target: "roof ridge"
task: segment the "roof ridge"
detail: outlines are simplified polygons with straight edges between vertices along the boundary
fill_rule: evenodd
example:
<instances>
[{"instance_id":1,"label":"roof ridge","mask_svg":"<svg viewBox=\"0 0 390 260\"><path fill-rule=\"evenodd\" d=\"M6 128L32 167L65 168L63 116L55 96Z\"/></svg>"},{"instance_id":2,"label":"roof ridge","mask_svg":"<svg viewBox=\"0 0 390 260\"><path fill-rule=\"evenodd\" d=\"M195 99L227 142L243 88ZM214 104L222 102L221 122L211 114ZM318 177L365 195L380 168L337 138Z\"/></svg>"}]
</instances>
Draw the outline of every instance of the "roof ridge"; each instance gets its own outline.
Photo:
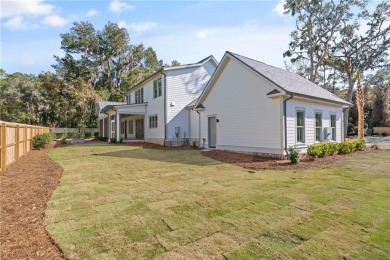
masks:
<instances>
[{"instance_id":1,"label":"roof ridge","mask_svg":"<svg viewBox=\"0 0 390 260\"><path fill-rule=\"evenodd\" d=\"M258 60L256 60L252 58L246 57L246 56L235 53L228 51L227 52L235 56L238 56L251 60L265 65L268 66L281 70L291 73L299 75L300 74L295 73L279 67L277 67L273 65L268 64Z\"/></svg>"}]
</instances>

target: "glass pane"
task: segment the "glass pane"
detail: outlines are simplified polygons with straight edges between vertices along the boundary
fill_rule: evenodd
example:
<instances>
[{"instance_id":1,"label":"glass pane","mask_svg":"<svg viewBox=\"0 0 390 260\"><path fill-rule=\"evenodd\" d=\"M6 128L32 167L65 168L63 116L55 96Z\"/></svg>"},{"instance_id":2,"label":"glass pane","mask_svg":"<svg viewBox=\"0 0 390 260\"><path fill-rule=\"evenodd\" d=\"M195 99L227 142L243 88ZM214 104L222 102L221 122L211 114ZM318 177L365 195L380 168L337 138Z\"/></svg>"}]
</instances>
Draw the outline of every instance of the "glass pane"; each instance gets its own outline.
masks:
<instances>
[{"instance_id":1,"label":"glass pane","mask_svg":"<svg viewBox=\"0 0 390 260\"><path fill-rule=\"evenodd\" d=\"M335 115L331 115L331 127L335 127L336 125L336 116Z\"/></svg>"},{"instance_id":2,"label":"glass pane","mask_svg":"<svg viewBox=\"0 0 390 260\"><path fill-rule=\"evenodd\" d=\"M315 114L316 120L316 127L321 127L322 125L322 121L321 123L322 119L322 115L320 114Z\"/></svg>"},{"instance_id":3,"label":"glass pane","mask_svg":"<svg viewBox=\"0 0 390 260\"><path fill-rule=\"evenodd\" d=\"M332 140L335 141L336 141L336 128L332 128Z\"/></svg>"},{"instance_id":4,"label":"glass pane","mask_svg":"<svg viewBox=\"0 0 390 260\"><path fill-rule=\"evenodd\" d=\"M304 126L304 113L302 112L297 112L297 126Z\"/></svg>"},{"instance_id":5,"label":"glass pane","mask_svg":"<svg viewBox=\"0 0 390 260\"><path fill-rule=\"evenodd\" d=\"M321 128L316 128L316 141L321 141Z\"/></svg>"}]
</instances>

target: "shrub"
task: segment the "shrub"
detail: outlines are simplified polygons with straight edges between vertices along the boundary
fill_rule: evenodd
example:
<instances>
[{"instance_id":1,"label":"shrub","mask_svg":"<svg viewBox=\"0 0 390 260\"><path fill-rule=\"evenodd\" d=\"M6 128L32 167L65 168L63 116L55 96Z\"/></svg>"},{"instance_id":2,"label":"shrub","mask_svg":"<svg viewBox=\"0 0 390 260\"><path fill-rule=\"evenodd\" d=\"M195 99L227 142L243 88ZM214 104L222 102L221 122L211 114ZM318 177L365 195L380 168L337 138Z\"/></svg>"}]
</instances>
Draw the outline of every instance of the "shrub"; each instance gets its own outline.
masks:
<instances>
[{"instance_id":1,"label":"shrub","mask_svg":"<svg viewBox=\"0 0 390 260\"><path fill-rule=\"evenodd\" d=\"M84 139L85 138L85 134L82 132L75 134L74 137L80 139Z\"/></svg>"},{"instance_id":2,"label":"shrub","mask_svg":"<svg viewBox=\"0 0 390 260\"><path fill-rule=\"evenodd\" d=\"M355 150L355 146L353 142L351 141L345 141L338 144L338 154L347 154L351 153Z\"/></svg>"},{"instance_id":3,"label":"shrub","mask_svg":"<svg viewBox=\"0 0 390 260\"><path fill-rule=\"evenodd\" d=\"M387 135L387 132L383 132L381 135L383 136L381 137L387 137L388 133Z\"/></svg>"},{"instance_id":4,"label":"shrub","mask_svg":"<svg viewBox=\"0 0 390 260\"><path fill-rule=\"evenodd\" d=\"M110 142L112 143L116 143L116 138L110 138Z\"/></svg>"},{"instance_id":5,"label":"shrub","mask_svg":"<svg viewBox=\"0 0 390 260\"><path fill-rule=\"evenodd\" d=\"M357 140L353 141L355 150L357 150L361 151L365 150L365 140L363 139L359 139L361 140Z\"/></svg>"},{"instance_id":6,"label":"shrub","mask_svg":"<svg viewBox=\"0 0 390 260\"><path fill-rule=\"evenodd\" d=\"M60 140L60 144L67 144L67 140L66 137L62 137Z\"/></svg>"},{"instance_id":7,"label":"shrub","mask_svg":"<svg viewBox=\"0 0 390 260\"><path fill-rule=\"evenodd\" d=\"M380 149L379 148L378 144L374 143L376 144L372 144L371 147L372 148L376 150Z\"/></svg>"},{"instance_id":8,"label":"shrub","mask_svg":"<svg viewBox=\"0 0 390 260\"><path fill-rule=\"evenodd\" d=\"M88 139L92 137L92 133L90 132L86 132L85 134L85 138Z\"/></svg>"},{"instance_id":9,"label":"shrub","mask_svg":"<svg viewBox=\"0 0 390 260\"><path fill-rule=\"evenodd\" d=\"M319 157L322 152L322 150L319 144L315 144L311 145L308 145L307 150L307 155L313 159L317 157Z\"/></svg>"},{"instance_id":10,"label":"shrub","mask_svg":"<svg viewBox=\"0 0 390 260\"><path fill-rule=\"evenodd\" d=\"M54 138L54 135L51 133L47 133L43 134L39 134L33 137L32 142L32 147L36 149L39 149L44 148L52 142Z\"/></svg>"},{"instance_id":11,"label":"shrub","mask_svg":"<svg viewBox=\"0 0 390 260\"><path fill-rule=\"evenodd\" d=\"M99 137L99 132L95 131L97 132L94 132L94 137L97 138Z\"/></svg>"},{"instance_id":12,"label":"shrub","mask_svg":"<svg viewBox=\"0 0 390 260\"><path fill-rule=\"evenodd\" d=\"M298 148L294 145L295 146L289 146L288 149L288 158L291 162L293 164L299 163L298 162L300 158L300 156Z\"/></svg>"},{"instance_id":13,"label":"shrub","mask_svg":"<svg viewBox=\"0 0 390 260\"><path fill-rule=\"evenodd\" d=\"M67 137L69 138L73 138L74 134L74 133L69 132L68 134L67 132Z\"/></svg>"}]
</instances>

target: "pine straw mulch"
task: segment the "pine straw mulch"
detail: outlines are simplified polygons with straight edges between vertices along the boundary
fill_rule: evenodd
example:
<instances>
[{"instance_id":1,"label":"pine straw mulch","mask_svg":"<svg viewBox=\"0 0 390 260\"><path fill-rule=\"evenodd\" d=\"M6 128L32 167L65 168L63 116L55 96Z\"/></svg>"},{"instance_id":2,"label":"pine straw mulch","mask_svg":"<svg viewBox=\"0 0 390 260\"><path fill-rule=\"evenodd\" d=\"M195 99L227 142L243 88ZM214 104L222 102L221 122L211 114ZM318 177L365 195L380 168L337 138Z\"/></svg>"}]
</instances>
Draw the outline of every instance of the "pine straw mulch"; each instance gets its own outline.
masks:
<instances>
[{"instance_id":1,"label":"pine straw mulch","mask_svg":"<svg viewBox=\"0 0 390 260\"><path fill-rule=\"evenodd\" d=\"M0 203L1 207L0 212L0 259L66 259L63 253L47 233L44 222L47 203L59 182L63 169L48 157L48 151L54 147L41 150L32 150L26 156L21 157L19 161L8 166L6 174L0 174Z\"/></svg>"},{"instance_id":2,"label":"pine straw mulch","mask_svg":"<svg viewBox=\"0 0 390 260\"><path fill-rule=\"evenodd\" d=\"M343 159L360 154L366 153L370 153L389 152L385 150L375 150L367 147L365 151L359 151L351 154L343 155L337 155L329 156L322 158L317 158L314 160L310 158L304 157L300 160L298 164L291 164L289 160L284 160L273 158L254 155L215 150L209 151L201 151L202 155L206 156L215 160L227 163L234 164L246 168L256 170L262 169L271 170L302 170L316 167L317 168L324 168L329 167L333 165L337 162Z\"/></svg>"}]
</instances>

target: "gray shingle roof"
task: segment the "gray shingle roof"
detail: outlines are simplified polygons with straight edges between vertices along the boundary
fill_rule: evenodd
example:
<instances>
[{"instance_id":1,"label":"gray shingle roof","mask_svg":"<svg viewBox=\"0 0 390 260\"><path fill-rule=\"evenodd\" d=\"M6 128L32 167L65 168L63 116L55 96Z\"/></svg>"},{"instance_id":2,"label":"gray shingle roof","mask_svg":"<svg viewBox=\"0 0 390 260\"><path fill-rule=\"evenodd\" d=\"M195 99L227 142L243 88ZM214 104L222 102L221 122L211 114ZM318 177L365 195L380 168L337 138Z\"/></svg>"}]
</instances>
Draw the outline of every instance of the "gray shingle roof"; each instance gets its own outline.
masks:
<instances>
[{"instance_id":1,"label":"gray shingle roof","mask_svg":"<svg viewBox=\"0 0 390 260\"><path fill-rule=\"evenodd\" d=\"M303 77L295 73L272 66L234 53L228 52L228 53L236 58L272 82L277 85L285 91L290 94L295 94L306 97L311 97L317 99L327 100L333 102L340 103L346 105L351 105L350 103L340 98L334 94L328 91Z\"/></svg>"},{"instance_id":2,"label":"gray shingle roof","mask_svg":"<svg viewBox=\"0 0 390 260\"><path fill-rule=\"evenodd\" d=\"M98 108L97 106L98 112L98 113L102 113L117 105L123 105L127 103L123 102L117 102L101 100L98 100L97 102Z\"/></svg>"}]
</instances>

